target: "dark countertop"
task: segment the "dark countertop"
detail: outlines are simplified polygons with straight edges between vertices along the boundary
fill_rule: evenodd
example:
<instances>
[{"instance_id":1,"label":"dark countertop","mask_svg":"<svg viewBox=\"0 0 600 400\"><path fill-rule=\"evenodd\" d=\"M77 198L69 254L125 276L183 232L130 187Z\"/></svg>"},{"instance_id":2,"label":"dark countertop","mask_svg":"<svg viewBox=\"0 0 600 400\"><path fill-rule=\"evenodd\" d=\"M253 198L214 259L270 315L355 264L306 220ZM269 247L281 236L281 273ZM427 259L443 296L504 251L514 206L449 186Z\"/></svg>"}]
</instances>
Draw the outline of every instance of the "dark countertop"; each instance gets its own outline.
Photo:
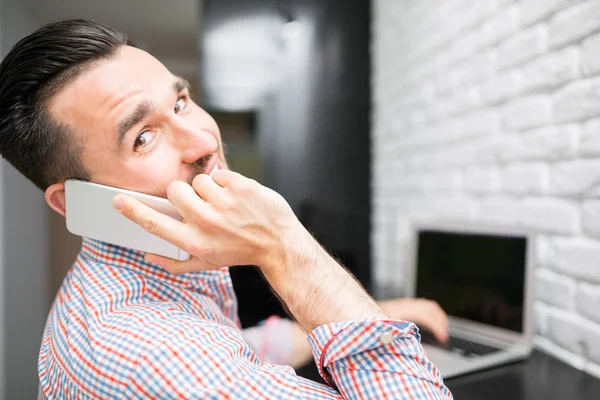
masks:
<instances>
[{"instance_id":1,"label":"dark countertop","mask_svg":"<svg viewBox=\"0 0 600 400\"><path fill-rule=\"evenodd\" d=\"M484 399L488 400L499 399L519 400L523 399L566 400L600 400L600 380L584 372L578 370L540 351L534 351L529 359L479 372L446 380L445 382L452 392L455 399Z\"/></svg>"},{"instance_id":2,"label":"dark countertop","mask_svg":"<svg viewBox=\"0 0 600 400\"><path fill-rule=\"evenodd\" d=\"M600 400L600 380L574 368L542 352L535 350L528 360L522 361L446 380L445 382L452 392L456 400L480 399L491 400L497 399L506 400L535 400L539 399L548 400ZM313 363L297 371L299 375L322 382L315 367Z\"/></svg>"}]
</instances>

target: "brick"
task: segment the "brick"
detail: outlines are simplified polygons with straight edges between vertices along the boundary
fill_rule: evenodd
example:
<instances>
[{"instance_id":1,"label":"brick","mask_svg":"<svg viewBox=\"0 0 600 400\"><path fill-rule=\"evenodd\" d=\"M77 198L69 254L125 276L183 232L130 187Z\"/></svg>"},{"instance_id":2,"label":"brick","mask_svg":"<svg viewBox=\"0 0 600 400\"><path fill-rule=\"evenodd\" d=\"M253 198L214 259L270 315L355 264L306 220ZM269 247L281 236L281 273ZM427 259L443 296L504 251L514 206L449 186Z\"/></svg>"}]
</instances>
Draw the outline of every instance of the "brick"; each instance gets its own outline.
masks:
<instances>
[{"instance_id":1,"label":"brick","mask_svg":"<svg viewBox=\"0 0 600 400\"><path fill-rule=\"evenodd\" d=\"M535 332L546 337L548 333L548 309L546 305L538 301L534 303L533 310L534 321L535 327Z\"/></svg>"},{"instance_id":2,"label":"brick","mask_svg":"<svg viewBox=\"0 0 600 400\"><path fill-rule=\"evenodd\" d=\"M544 266L548 266L553 260L555 248L551 239L547 236L539 235L536 239L536 248L535 261L536 265Z\"/></svg>"},{"instance_id":3,"label":"brick","mask_svg":"<svg viewBox=\"0 0 600 400\"><path fill-rule=\"evenodd\" d=\"M522 141L519 137L521 133L505 133L501 140L497 142L495 151L496 155L496 161L505 164L512 162L521 160L521 153L523 146Z\"/></svg>"},{"instance_id":4,"label":"brick","mask_svg":"<svg viewBox=\"0 0 600 400\"><path fill-rule=\"evenodd\" d=\"M504 69L524 63L536 57L545 53L547 49L547 27L543 25L538 25L521 32L509 38L499 46L498 65L500 69Z\"/></svg>"},{"instance_id":5,"label":"brick","mask_svg":"<svg viewBox=\"0 0 600 400\"><path fill-rule=\"evenodd\" d=\"M430 177L423 175L403 175L395 178L394 183L395 183L394 187L398 195L417 194L423 194L427 192L430 186Z\"/></svg>"},{"instance_id":6,"label":"brick","mask_svg":"<svg viewBox=\"0 0 600 400\"><path fill-rule=\"evenodd\" d=\"M437 173L430 177L428 181L428 192L433 193L452 194L458 192L461 188L462 184L462 180L461 176L457 173L448 173L440 172L442 173Z\"/></svg>"},{"instance_id":7,"label":"brick","mask_svg":"<svg viewBox=\"0 0 600 400\"><path fill-rule=\"evenodd\" d=\"M526 130L551 123L551 105L550 100L547 96L540 95L517 99L505 105L502 112L503 120L503 125L508 131L519 130Z\"/></svg>"},{"instance_id":8,"label":"brick","mask_svg":"<svg viewBox=\"0 0 600 400\"><path fill-rule=\"evenodd\" d=\"M565 310L570 310L574 309L575 301L575 295L576 285L573 279L546 269L537 269L535 276L536 283L535 288L536 297L546 303Z\"/></svg>"},{"instance_id":9,"label":"brick","mask_svg":"<svg viewBox=\"0 0 600 400\"><path fill-rule=\"evenodd\" d=\"M481 202L477 211L476 219L483 222L505 226L518 226L521 216L522 208L519 202L513 199L495 198L487 200Z\"/></svg>"},{"instance_id":10,"label":"brick","mask_svg":"<svg viewBox=\"0 0 600 400\"><path fill-rule=\"evenodd\" d=\"M486 81L482 86L481 95L486 104L492 105L495 104L502 103L517 96L521 90L523 77L519 70L508 70L508 71L495 75Z\"/></svg>"},{"instance_id":11,"label":"brick","mask_svg":"<svg viewBox=\"0 0 600 400\"><path fill-rule=\"evenodd\" d=\"M500 174L498 170L491 168L486 168L478 167L466 173L465 172L464 183L464 187L467 193L481 195L493 194L499 191L500 185Z\"/></svg>"},{"instance_id":12,"label":"brick","mask_svg":"<svg viewBox=\"0 0 600 400\"><path fill-rule=\"evenodd\" d=\"M524 93L535 91L552 89L571 81L578 77L579 73L579 67L578 62L579 54L576 48L571 47L536 59L524 65L521 71L522 75L522 88Z\"/></svg>"},{"instance_id":13,"label":"brick","mask_svg":"<svg viewBox=\"0 0 600 400\"><path fill-rule=\"evenodd\" d=\"M579 239L555 239L552 244L553 259L550 262L550 267L556 271L578 279L586 280L592 282L600 282L600 265L598 261L600 258L600 244L591 240Z\"/></svg>"},{"instance_id":14,"label":"brick","mask_svg":"<svg viewBox=\"0 0 600 400\"><path fill-rule=\"evenodd\" d=\"M515 0L497 0L497 4L499 9L501 9L513 3L514 3Z\"/></svg>"},{"instance_id":15,"label":"brick","mask_svg":"<svg viewBox=\"0 0 600 400\"><path fill-rule=\"evenodd\" d=\"M460 63L451 69L447 77L454 87L462 86L474 83L477 83L490 77L495 72L496 66L497 55L495 51L491 50L480 53L479 52Z\"/></svg>"},{"instance_id":16,"label":"brick","mask_svg":"<svg viewBox=\"0 0 600 400\"><path fill-rule=\"evenodd\" d=\"M414 210L419 210L419 212L411 210L412 216L417 218L422 217L434 217L438 219L460 221L470 220L473 212L473 205L468 198L458 197L449 198L445 196L437 196L436 198L422 199L417 199Z\"/></svg>"},{"instance_id":17,"label":"brick","mask_svg":"<svg viewBox=\"0 0 600 400\"><path fill-rule=\"evenodd\" d=\"M600 239L600 200L585 200L582 205L582 223L583 231L588 235Z\"/></svg>"},{"instance_id":18,"label":"brick","mask_svg":"<svg viewBox=\"0 0 600 400\"><path fill-rule=\"evenodd\" d=\"M521 224L525 227L537 232L562 235L572 235L578 233L579 229L579 209L574 205L564 200L548 198L542 199L529 199L524 202L522 207Z\"/></svg>"},{"instance_id":19,"label":"brick","mask_svg":"<svg viewBox=\"0 0 600 400\"><path fill-rule=\"evenodd\" d=\"M440 67L448 67L461 61L474 54L477 44L475 35L467 35L456 39L449 43L448 44L446 50L441 54L438 62Z\"/></svg>"},{"instance_id":20,"label":"brick","mask_svg":"<svg viewBox=\"0 0 600 400\"><path fill-rule=\"evenodd\" d=\"M548 335L551 340L563 348L577 355L582 355L589 360L597 363L600 362L600 326L584 319L560 310L550 310L548 320Z\"/></svg>"},{"instance_id":21,"label":"brick","mask_svg":"<svg viewBox=\"0 0 600 400\"><path fill-rule=\"evenodd\" d=\"M600 116L600 79L596 79L573 82L562 89L553 96L552 103L553 114L555 122L559 123L574 122L598 116Z\"/></svg>"},{"instance_id":22,"label":"brick","mask_svg":"<svg viewBox=\"0 0 600 400\"><path fill-rule=\"evenodd\" d=\"M552 48L557 48L569 43L582 39L588 36L592 33L600 29L600 2L595 0L591 0L564 10L554 16L549 23L548 34L549 46Z\"/></svg>"},{"instance_id":23,"label":"brick","mask_svg":"<svg viewBox=\"0 0 600 400\"><path fill-rule=\"evenodd\" d=\"M494 13L497 8L497 3L494 1L463 1L458 3L458 7L453 10L452 17L454 17L457 24L460 30L466 29L478 23Z\"/></svg>"},{"instance_id":24,"label":"brick","mask_svg":"<svg viewBox=\"0 0 600 400\"><path fill-rule=\"evenodd\" d=\"M516 33L519 29L519 9L516 5L512 5L485 21L479 33L481 46L484 47L497 44L506 38Z\"/></svg>"},{"instance_id":25,"label":"brick","mask_svg":"<svg viewBox=\"0 0 600 400\"><path fill-rule=\"evenodd\" d=\"M600 160L579 160L575 161L558 163L551 167L550 178L550 192L559 195L571 195L578 196L587 194L593 192L600 181Z\"/></svg>"},{"instance_id":26,"label":"brick","mask_svg":"<svg viewBox=\"0 0 600 400\"><path fill-rule=\"evenodd\" d=\"M479 142L475 143L471 149L469 156L472 163L476 163L483 166L494 165L503 160L511 150L512 138L495 135L482 138ZM468 154L464 154L465 158Z\"/></svg>"},{"instance_id":27,"label":"brick","mask_svg":"<svg viewBox=\"0 0 600 400\"><path fill-rule=\"evenodd\" d=\"M546 19L557 11L562 9L569 5L581 1L579 0L523 0L521 3L521 25L525 27L541 20Z\"/></svg>"},{"instance_id":28,"label":"brick","mask_svg":"<svg viewBox=\"0 0 600 400\"><path fill-rule=\"evenodd\" d=\"M594 285L586 283L581 283L578 289L575 301L576 303L577 309L581 315L597 323L600 323L600 285Z\"/></svg>"},{"instance_id":29,"label":"brick","mask_svg":"<svg viewBox=\"0 0 600 400\"><path fill-rule=\"evenodd\" d=\"M600 74L600 34L597 34L584 40L581 47L581 71L584 76L590 76Z\"/></svg>"},{"instance_id":30,"label":"brick","mask_svg":"<svg viewBox=\"0 0 600 400\"><path fill-rule=\"evenodd\" d=\"M540 128L525 132L520 135L521 139L518 149L512 150L518 154L518 159L529 160L540 160L553 161L574 158L577 152L577 146L581 129L576 125L565 125L561 126L552 126Z\"/></svg>"},{"instance_id":31,"label":"brick","mask_svg":"<svg viewBox=\"0 0 600 400\"><path fill-rule=\"evenodd\" d=\"M511 194L524 195L538 195L543 193L547 185L548 175L548 171L547 166L540 164L518 164L507 167L502 174L502 186L503 190Z\"/></svg>"},{"instance_id":32,"label":"brick","mask_svg":"<svg viewBox=\"0 0 600 400\"><path fill-rule=\"evenodd\" d=\"M600 118L588 121L584 124L583 131L581 136L580 149L580 154L584 156L600 156Z\"/></svg>"},{"instance_id":33,"label":"brick","mask_svg":"<svg viewBox=\"0 0 600 400\"><path fill-rule=\"evenodd\" d=\"M450 97L446 100L438 100L438 105L442 110L442 114L445 116L453 116L477 108L481 104L479 91L475 88L465 88L464 90L458 91L455 95Z\"/></svg>"},{"instance_id":34,"label":"brick","mask_svg":"<svg viewBox=\"0 0 600 400\"><path fill-rule=\"evenodd\" d=\"M446 121L436 128L436 136L440 141L453 140L460 138L493 134L500 131L500 115L495 109L484 109Z\"/></svg>"}]
</instances>

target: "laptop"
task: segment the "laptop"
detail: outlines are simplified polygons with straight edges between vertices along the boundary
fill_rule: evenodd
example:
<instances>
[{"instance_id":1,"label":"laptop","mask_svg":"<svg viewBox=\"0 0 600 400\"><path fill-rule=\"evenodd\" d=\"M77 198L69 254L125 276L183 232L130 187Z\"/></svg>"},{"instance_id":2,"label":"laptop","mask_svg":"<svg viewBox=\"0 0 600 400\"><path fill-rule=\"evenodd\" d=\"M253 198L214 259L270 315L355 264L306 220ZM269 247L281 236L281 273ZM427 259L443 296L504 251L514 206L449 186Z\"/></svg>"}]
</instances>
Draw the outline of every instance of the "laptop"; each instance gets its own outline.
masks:
<instances>
[{"instance_id":1,"label":"laptop","mask_svg":"<svg viewBox=\"0 0 600 400\"><path fill-rule=\"evenodd\" d=\"M529 355L532 349L532 264L534 237L530 233L479 227L469 228L455 226L428 224L417 224L413 232L415 244L413 277L409 281L408 295L437 301L449 316L449 341L444 344L438 343L430 333L422 330L422 343L429 358L440 371L443 377L447 378L523 359Z\"/></svg>"}]
</instances>

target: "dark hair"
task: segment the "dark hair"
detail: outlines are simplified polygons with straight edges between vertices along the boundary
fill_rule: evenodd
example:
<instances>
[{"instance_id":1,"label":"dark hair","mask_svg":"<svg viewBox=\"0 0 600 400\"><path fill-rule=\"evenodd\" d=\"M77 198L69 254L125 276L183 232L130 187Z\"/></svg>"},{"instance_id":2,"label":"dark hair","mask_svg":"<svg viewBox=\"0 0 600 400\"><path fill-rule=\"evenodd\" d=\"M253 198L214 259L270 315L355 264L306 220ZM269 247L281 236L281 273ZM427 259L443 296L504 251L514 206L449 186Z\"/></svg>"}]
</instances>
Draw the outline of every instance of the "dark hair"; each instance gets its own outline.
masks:
<instances>
[{"instance_id":1,"label":"dark hair","mask_svg":"<svg viewBox=\"0 0 600 400\"><path fill-rule=\"evenodd\" d=\"M70 178L90 179L89 173L81 162L81 145L68 127L56 121L49 113L48 103L51 98L69 83L91 67L96 61L113 57L121 46L130 45L125 34L91 21L83 20L68 20L45 25L18 42L6 56L0 65L0 154L26 177L42 190L54 183Z\"/></svg>"}]
</instances>

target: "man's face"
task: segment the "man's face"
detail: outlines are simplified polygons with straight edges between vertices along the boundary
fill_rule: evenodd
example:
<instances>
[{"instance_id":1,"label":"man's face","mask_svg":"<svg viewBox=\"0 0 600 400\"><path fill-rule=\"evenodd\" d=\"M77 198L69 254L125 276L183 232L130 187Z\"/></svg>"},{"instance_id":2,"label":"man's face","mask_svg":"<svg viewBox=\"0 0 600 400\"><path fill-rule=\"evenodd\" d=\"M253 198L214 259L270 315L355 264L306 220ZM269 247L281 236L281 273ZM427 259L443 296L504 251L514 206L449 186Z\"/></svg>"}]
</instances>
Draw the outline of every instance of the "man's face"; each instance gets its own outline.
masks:
<instances>
[{"instance_id":1,"label":"man's face","mask_svg":"<svg viewBox=\"0 0 600 400\"><path fill-rule=\"evenodd\" d=\"M186 81L174 76L156 59L144 51L125 45L114 58L102 61L80 76L57 94L50 102L50 112L58 121L71 127L82 147L81 157L83 164L91 174L91 181L164 197L169 183L175 180L190 182L198 173L209 173L217 163L220 169L226 167L219 129L212 117L190 100Z\"/></svg>"}]
</instances>

